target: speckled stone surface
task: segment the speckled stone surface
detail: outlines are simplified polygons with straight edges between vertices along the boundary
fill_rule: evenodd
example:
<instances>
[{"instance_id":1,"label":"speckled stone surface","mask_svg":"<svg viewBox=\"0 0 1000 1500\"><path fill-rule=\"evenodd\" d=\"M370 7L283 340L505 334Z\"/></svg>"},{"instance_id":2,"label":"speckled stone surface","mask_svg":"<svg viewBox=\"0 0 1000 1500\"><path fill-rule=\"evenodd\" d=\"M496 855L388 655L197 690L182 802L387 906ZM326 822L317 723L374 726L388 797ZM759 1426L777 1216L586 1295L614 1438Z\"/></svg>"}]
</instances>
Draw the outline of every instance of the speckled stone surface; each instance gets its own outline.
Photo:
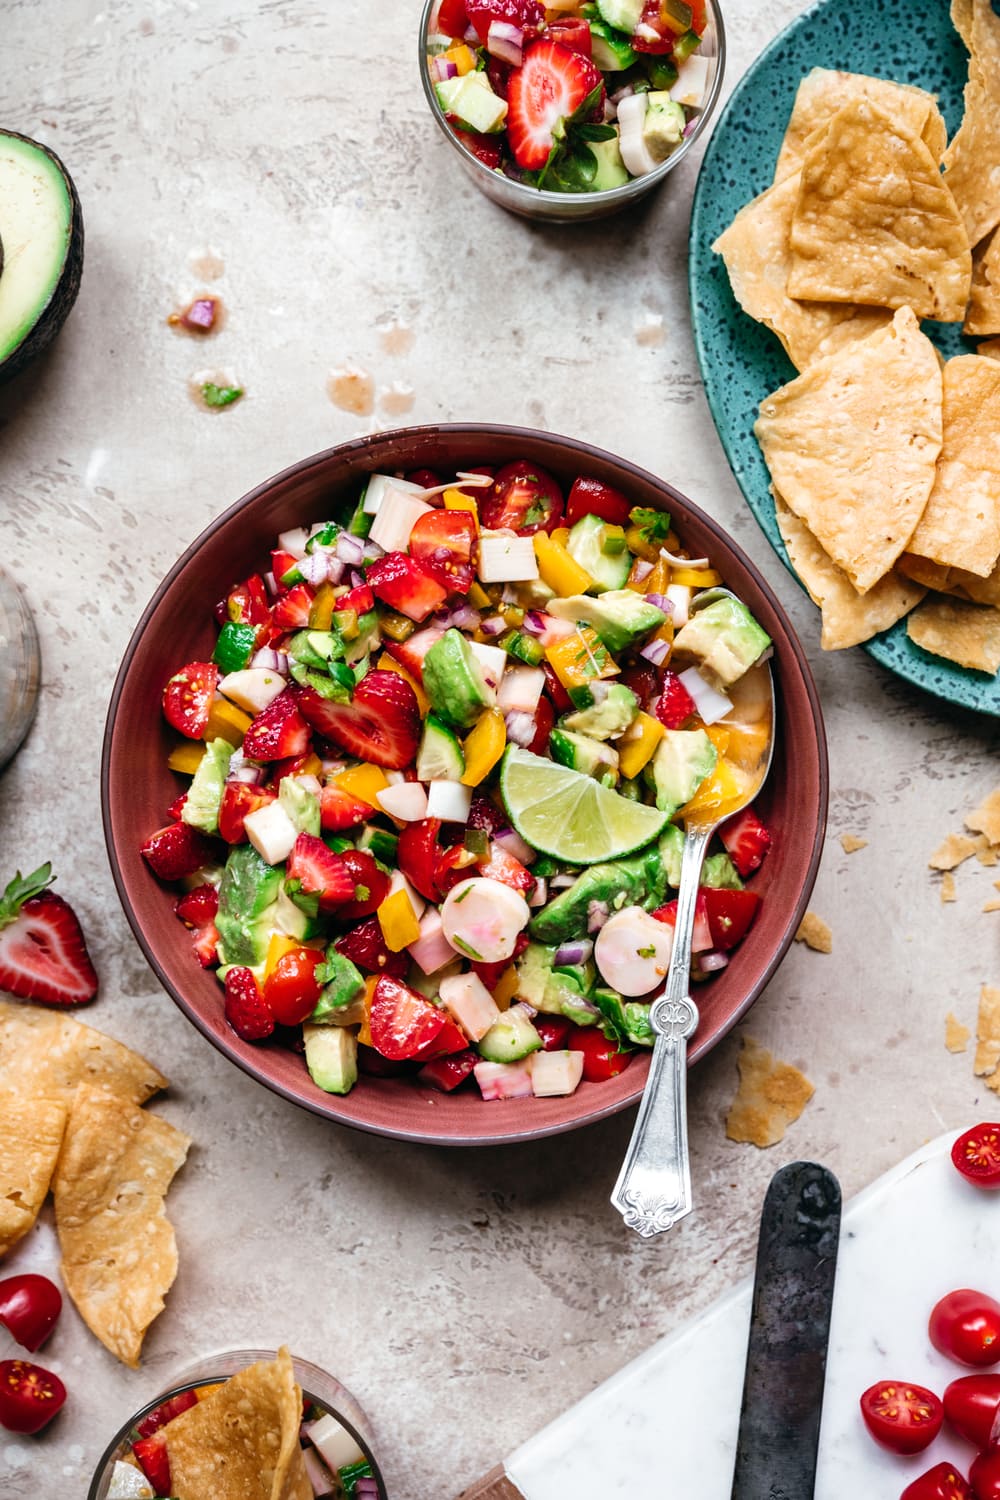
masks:
<instances>
[{"instance_id":1,"label":"speckled stone surface","mask_svg":"<svg viewBox=\"0 0 1000 1500\"><path fill-rule=\"evenodd\" d=\"M739 1278L752 1264L762 1186L781 1162L808 1155L830 1163L849 1195L928 1137L996 1110L964 1057L943 1050L945 1012L973 1025L980 984L1000 981L1000 916L980 913L998 872L963 866L955 905L941 906L926 856L999 779L995 722L952 710L888 674L861 652L822 656L815 613L775 558L734 483L704 400L686 308L685 245L697 161L688 159L662 194L627 219L569 230L538 229L503 214L468 186L427 116L412 60L417 7L279 0L263 5L6 2L3 13L4 124L52 143L75 175L87 222L87 254L80 300L50 358L0 394L0 510L4 565L29 593L42 639L45 679L36 726L0 782L0 844L5 868L51 860L85 925L104 988L87 1019L147 1052L174 1080L158 1109L197 1140L168 1200L180 1243L180 1274L136 1373L117 1365L68 1309L43 1358L66 1378L72 1401L38 1442L0 1434L0 1494L11 1500L81 1494L108 1432L182 1366L211 1349L287 1342L342 1377L370 1411L394 1500L457 1492L543 1424ZM691 1129L697 1212L669 1237L649 1245L626 1233L607 1201L632 1123L628 1116L536 1147L455 1153L403 1146L329 1127L265 1093L211 1050L162 993L138 952L116 901L100 837L99 742L113 675L134 623L163 572L213 515L270 472L360 430L326 395L329 371L352 363L375 378L378 421L491 418L585 436L663 474L727 524L785 599L813 657L831 738L831 834L812 905L834 928L831 957L795 947L744 1028L811 1075L817 1095L781 1146L763 1153L725 1141L723 1119L736 1084L737 1033L695 1069ZM731 83L798 6L792 0L732 0L727 9ZM164 325L178 298L208 285L221 292L231 315L216 339L198 346ZM227 370L247 385L245 401L214 416L195 408L186 381L204 368ZM4 1268L55 1269L50 1213ZM221 279L205 284L191 264L211 245L225 264ZM841 832L868 839L867 849L844 855Z\"/></svg>"}]
</instances>

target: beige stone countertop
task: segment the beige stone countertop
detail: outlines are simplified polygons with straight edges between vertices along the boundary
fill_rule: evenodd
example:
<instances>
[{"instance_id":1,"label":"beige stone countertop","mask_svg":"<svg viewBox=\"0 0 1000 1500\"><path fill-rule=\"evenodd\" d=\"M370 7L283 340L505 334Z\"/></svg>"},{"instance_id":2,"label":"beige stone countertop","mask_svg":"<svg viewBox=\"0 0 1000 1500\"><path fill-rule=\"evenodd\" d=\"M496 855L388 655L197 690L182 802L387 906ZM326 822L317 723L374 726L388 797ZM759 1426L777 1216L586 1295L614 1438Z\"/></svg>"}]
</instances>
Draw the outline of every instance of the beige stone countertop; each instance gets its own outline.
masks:
<instances>
[{"instance_id":1,"label":"beige stone countertop","mask_svg":"<svg viewBox=\"0 0 1000 1500\"><path fill-rule=\"evenodd\" d=\"M549 1419L728 1287L752 1266L758 1205L772 1171L805 1156L831 1165L850 1194L939 1131L997 1113L997 1101L943 1045L946 1011L973 1027L980 985L1000 982L1000 915L981 914L996 875L973 862L957 871L959 901L943 906L926 857L998 780L997 723L954 711L889 676L860 651L822 655L816 614L774 556L744 504L712 426L694 356L685 291L685 242L698 160L689 158L661 194L626 218L572 229L536 228L504 214L466 183L427 114L416 68L416 1L271 0L255 5L208 0L8 0L2 5L3 125L51 143L72 170L85 211L86 259L81 298L51 356L0 394L1 561L28 593L42 638L44 682L35 728L0 782L3 876L50 859L85 926L103 990L85 1019L145 1051L174 1081L158 1109L197 1141L168 1201L180 1248L180 1273L135 1373L115 1363L68 1308L40 1359L65 1377L70 1401L48 1434L34 1440L0 1433L0 1492L7 1500L82 1495L110 1431L182 1366L210 1350L280 1343L334 1371L368 1407L393 1500L455 1494ZM210 1048L163 993L137 948L114 893L100 826L100 742L113 675L139 614L166 569L218 511L288 462L357 434L360 420L330 403L329 373L352 364L375 377L378 422L494 419L586 437L665 476L726 525L779 592L809 649L828 724L831 766L830 832L812 905L834 929L830 957L795 946L743 1027L812 1078L816 1096L779 1147L766 1152L726 1141L723 1120L736 1083L739 1031L695 1069L690 1128L698 1211L677 1230L650 1244L627 1232L606 1202L632 1125L631 1115L530 1147L445 1152L336 1129L267 1093ZM208 346L172 333L164 321L179 299L203 287L195 263L209 248L220 258L228 324ZM795 0L728 0L729 87L799 5ZM218 415L197 409L186 388L193 372L218 365L246 385L246 399ZM37 1230L5 1266L56 1270L50 1207ZM848 856L838 840L847 831L869 842ZM0 1358L17 1352L0 1329Z\"/></svg>"}]
</instances>

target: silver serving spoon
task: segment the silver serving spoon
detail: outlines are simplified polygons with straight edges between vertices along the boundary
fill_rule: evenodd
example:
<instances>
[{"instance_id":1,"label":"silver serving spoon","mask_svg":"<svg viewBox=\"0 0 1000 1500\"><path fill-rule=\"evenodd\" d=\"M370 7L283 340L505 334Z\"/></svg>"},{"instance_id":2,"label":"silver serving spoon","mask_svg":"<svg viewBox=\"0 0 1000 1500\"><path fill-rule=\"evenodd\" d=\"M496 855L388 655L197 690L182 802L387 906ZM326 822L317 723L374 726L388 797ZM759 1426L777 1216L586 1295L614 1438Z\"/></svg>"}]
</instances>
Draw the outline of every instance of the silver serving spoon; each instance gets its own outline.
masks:
<instances>
[{"instance_id":1,"label":"silver serving spoon","mask_svg":"<svg viewBox=\"0 0 1000 1500\"><path fill-rule=\"evenodd\" d=\"M729 695L734 705L723 725L749 729L766 727L766 733L751 739L750 763L736 759L747 778L745 795L737 802L686 819L674 939L665 991L651 1003L650 1021L655 1037L648 1076L633 1134L610 1201L623 1216L626 1224L646 1239L669 1229L692 1210L686 1103L687 1041L698 1025L699 1013L690 993L691 944L701 869L707 847L717 826L747 806L759 792L769 772L773 752L775 709L773 681L769 663L759 662L735 684ZM728 589L708 589L692 602L692 613L723 597L735 598Z\"/></svg>"}]
</instances>

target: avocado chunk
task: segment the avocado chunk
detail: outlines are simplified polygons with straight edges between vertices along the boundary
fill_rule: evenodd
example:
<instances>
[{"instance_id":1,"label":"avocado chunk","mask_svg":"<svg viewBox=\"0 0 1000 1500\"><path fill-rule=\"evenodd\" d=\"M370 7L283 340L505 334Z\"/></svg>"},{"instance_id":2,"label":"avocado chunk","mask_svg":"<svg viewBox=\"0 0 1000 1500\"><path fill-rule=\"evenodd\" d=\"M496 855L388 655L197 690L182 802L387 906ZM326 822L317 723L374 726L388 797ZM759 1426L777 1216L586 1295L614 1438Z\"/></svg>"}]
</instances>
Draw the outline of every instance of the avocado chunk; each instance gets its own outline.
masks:
<instances>
[{"instance_id":1,"label":"avocado chunk","mask_svg":"<svg viewBox=\"0 0 1000 1500\"><path fill-rule=\"evenodd\" d=\"M547 981L551 975L555 948L536 942L530 942L516 963L518 982L517 995L537 1010L543 1009L543 1003Z\"/></svg>"},{"instance_id":2,"label":"avocado chunk","mask_svg":"<svg viewBox=\"0 0 1000 1500\"><path fill-rule=\"evenodd\" d=\"M723 851L708 856L704 861L700 881L700 885L714 888L740 890L744 888L744 883L736 869L728 853Z\"/></svg>"},{"instance_id":3,"label":"avocado chunk","mask_svg":"<svg viewBox=\"0 0 1000 1500\"><path fill-rule=\"evenodd\" d=\"M208 834L216 834L218 830L218 815L226 778L234 748L224 739L218 738L209 742L192 780L181 813L181 821Z\"/></svg>"},{"instance_id":4,"label":"avocado chunk","mask_svg":"<svg viewBox=\"0 0 1000 1500\"><path fill-rule=\"evenodd\" d=\"M315 1008L308 1020L313 1024L323 1024L343 1020L344 1013L364 991L365 983L363 975L349 959L331 946L327 951L324 962L316 968L315 977L323 986Z\"/></svg>"},{"instance_id":5,"label":"avocado chunk","mask_svg":"<svg viewBox=\"0 0 1000 1500\"><path fill-rule=\"evenodd\" d=\"M352 1032L341 1026L312 1025L307 1022L303 1027L306 1065L313 1080L323 1091L338 1094L347 1094L358 1080L357 1041Z\"/></svg>"},{"instance_id":6,"label":"avocado chunk","mask_svg":"<svg viewBox=\"0 0 1000 1500\"><path fill-rule=\"evenodd\" d=\"M74 184L59 157L42 144L14 132L0 131L0 370L0 382L12 377L55 339L76 300L82 272L84 241L82 213Z\"/></svg>"},{"instance_id":7,"label":"avocado chunk","mask_svg":"<svg viewBox=\"0 0 1000 1500\"><path fill-rule=\"evenodd\" d=\"M298 832L305 832L319 838L321 830L320 802L317 794L295 776L285 776L279 784L279 803Z\"/></svg>"},{"instance_id":8,"label":"avocado chunk","mask_svg":"<svg viewBox=\"0 0 1000 1500\"><path fill-rule=\"evenodd\" d=\"M629 175L622 159L617 129L615 135L607 140L588 142L589 148L597 159L597 171L590 186L592 191L604 191L625 185L629 180Z\"/></svg>"},{"instance_id":9,"label":"avocado chunk","mask_svg":"<svg viewBox=\"0 0 1000 1500\"><path fill-rule=\"evenodd\" d=\"M493 133L502 129L508 110L507 102L494 93L484 72L474 71L461 76L451 78L435 84L438 101L444 114L453 115L466 129L481 133Z\"/></svg>"},{"instance_id":10,"label":"avocado chunk","mask_svg":"<svg viewBox=\"0 0 1000 1500\"><path fill-rule=\"evenodd\" d=\"M661 610L647 602L642 595L627 589L607 591L595 598L585 595L576 595L551 601L547 610L555 617L581 623L589 623L610 651L617 654L636 643L664 624L667 617Z\"/></svg>"},{"instance_id":11,"label":"avocado chunk","mask_svg":"<svg viewBox=\"0 0 1000 1500\"><path fill-rule=\"evenodd\" d=\"M623 589L631 568L632 558L628 548L623 528L612 524L595 515L584 515L571 529L566 544L567 549L576 562L590 575L593 581L592 589L594 593ZM615 141L591 144L616 144Z\"/></svg>"},{"instance_id":12,"label":"avocado chunk","mask_svg":"<svg viewBox=\"0 0 1000 1500\"><path fill-rule=\"evenodd\" d=\"M542 1048L542 1040L532 1023L527 1008L516 1004L503 1013L478 1042L477 1047L480 1054L486 1060L499 1063L510 1063L518 1060Z\"/></svg>"},{"instance_id":13,"label":"avocado chunk","mask_svg":"<svg viewBox=\"0 0 1000 1500\"><path fill-rule=\"evenodd\" d=\"M590 687L594 701L590 707L578 710L565 716L560 726L573 733L589 736L594 739L605 740L623 733L630 725L638 712L638 699L632 691L622 684L595 681Z\"/></svg>"},{"instance_id":14,"label":"avocado chunk","mask_svg":"<svg viewBox=\"0 0 1000 1500\"><path fill-rule=\"evenodd\" d=\"M542 943L555 944L586 936L593 902L609 911L631 904L639 904L651 909L661 903L666 889L666 871L658 846L654 845L642 853L623 860L593 865L579 875L572 886L561 892L532 918L528 929L531 937ZM534 999L524 994L529 1003L536 1004Z\"/></svg>"},{"instance_id":15,"label":"avocado chunk","mask_svg":"<svg viewBox=\"0 0 1000 1500\"><path fill-rule=\"evenodd\" d=\"M647 109L643 124L643 138L652 157L658 162L666 159L682 141L687 118L681 105L672 100L668 91L652 90L647 95Z\"/></svg>"},{"instance_id":16,"label":"avocado chunk","mask_svg":"<svg viewBox=\"0 0 1000 1500\"><path fill-rule=\"evenodd\" d=\"M655 792L657 807L671 816L692 798L700 785L715 769L718 756L716 748L703 729L693 730L667 730L646 770L647 780Z\"/></svg>"},{"instance_id":17,"label":"avocado chunk","mask_svg":"<svg viewBox=\"0 0 1000 1500\"><path fill-rule=\"evenodd\" d=\"M727 594L722 594L711 603L692 612L687 622L676 635L674 642L674 656L680 659L691 659L711 686L723 693L748 671L771 644L771 639L757 623L743 602Z\"/></svg>"},{"instance_id":18,"label":"avocado chunk","mask_svg":"<svg viewBox=\"0 0 1000 1500\"><path fill-rule=\"evenodd\" d=\"M479 663L462 633L453 626L429 648L423 663L423 685L434 714L446 724L460 729L471 728L485 709L493 706L496 697L487 686Z\"/></svg>"},{"instance_id":19,"label":"avocado chunk","mask_svg":"<svg viewBox=\"0 0 1000 1500\"><path fill-rule=\"evenodd\" d=\"M282 868L267 864L251 844L239 844L230 849L219 889L219 906L215 921L220 936L219 955L221 964L254 966L263 962L272 928L269 910L281 891Z\"/></svg>"},{"instance_id":20,"label":"avocado chunk","mask_svg":"<svg viewBox=\"0 0 1000 1500\"><path fill-rule=\"evenodd\" d=\"M659 850L665 873L666 884L675 889L679 888L684 844L684 834L679 825L670 823L664 830L659 841Z\"/></svg>"},{"instance_id":21,"label":"avocado chunk","mask_svg":"<svg viewBox=\"0 0 1000 1500\"><path fill-rule=\"evenodd\" d=\"M618 751L596 739L555 727L550 734L549 748L554 761L597 779L609 778L612 782L617 780L619 761Z\"/></svg>"},{"instance_id":22,"label":"avocado chunk","mask_svg":"<svg viewBox=\"0 0 1000 1500\"><path fill-rule=\"evenodd\" d=\"M636 1045L652 1047L655 1037L649 1018L650 1002L625 1001L620 993L606 986L598 986L592 991L591 1000L602 1016L602 1028L610 1040Z\"/></svg>"}]
</instances>

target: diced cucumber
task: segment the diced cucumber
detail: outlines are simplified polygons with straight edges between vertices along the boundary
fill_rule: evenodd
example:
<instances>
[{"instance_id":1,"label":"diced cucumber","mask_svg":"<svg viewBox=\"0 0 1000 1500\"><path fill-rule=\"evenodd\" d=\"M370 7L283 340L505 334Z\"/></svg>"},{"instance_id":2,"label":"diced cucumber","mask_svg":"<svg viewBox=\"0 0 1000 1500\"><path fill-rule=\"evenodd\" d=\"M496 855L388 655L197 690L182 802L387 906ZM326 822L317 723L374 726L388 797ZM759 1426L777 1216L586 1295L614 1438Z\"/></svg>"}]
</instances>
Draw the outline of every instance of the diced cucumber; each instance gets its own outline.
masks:
<instances>
[{"instance_id":1,"label":"diced cucumber","mask_svg":"<svg viewBox=\"0 0 1000 1500\"><path fill-rule=\"evenodd\" d=\"M516 1061L542 1048L542 1040L532 1023L527 1008L516 1004L510 1007L482 1038L477 1045L480 1055L489 1062L508 1063Z\"/></svg>"},{"instance_id":2,"label":"diced cucumber","mask_svg":"<svg viewBox=\"0 0 1000 1500\"><path fill-rule=\"evenodd\" d=\"M623 71L635 63L637 55L630 43L628 37L615 30L604 21L598 19L590 21L592 53L594 63L602 72Z\"/></svg>"},{"instance_id":3,"label":"diced cucumber","mask_svg":"<svg viewBox=\"0 0 1000 1500\"><path fill-rule=\"evenodd\" d=\"M221 629L212 657L213 662L218 665L224 676L245 668L254 652L256 639L256 627L250 624L228 620Z\"/></svg>"},{"instance_id":4,"label":"diced cucumber","mask_svg":"<svg viewBox=\"0 0 1000 1500\"><path fill-rule=\"evenodd\" d=\"M619 752L610 746L586 735L577 734L557 727L550 732L549 748L553 760L565 766L596 778L600 778L610 773L616 777L619 763Z\"/></svg>"},{"instance_id":5,"label":"diced cucumber","mask_svg":"<svg viewBox=\"0 0 1000 1500\"><path fill-rule=\"evenodd\" d=\"M416 761L416 771L418 780L425 782L440 780L460 781L465 769L465 759L461 744L454 732L433 713L429 713L426 719Z\"/></svg>"},{"instance_id":6,"label":"diced cucumber","mask_svg":"<svg viewBox=\"0 0 1000 1500\"><path fill-rule=\"evenodd\" d=\"M679 65L683 63L697 51L701 43L701 39L696 32L690 30L678 39L673 48L673 55Z\"/></svg>"},{"instance_id":7,"label":"diced cucumber","mask_svg":"<svg viewBox=\"0 0 1000 1500\"><path fill-rule=\"evenodd\" d=\"M508 654L530 666L540 666L544 659L544 649L537 638L517 630L512 630L500 638L499 644Z\"/></svg>"},{"instance_id":8,"label":"diced cucumber","mask_svg":"<svg viewBox=\"0 0 1000 1500\"><path fill-rule=\"evenodd\" d=\"M631 568L632 560L622 529L611 525L600 517L586 514L570 530L566 546L572 557L592 577L594 591L600 593L624 588Z\"/></svg>"},{"instance_id":9,"label":"diced cucumber","mask_svg":"<svg viewBox=\"0 0 1000 1500\"><path fill-rule=\"evenodd\" d=\"M375 859L386 865L395 865L398 842L398 836L373 825L367 825L357 840L356 848L370 851Z\"/></svg>"},{"instance_id":10,"label":"diced cucumber","mask_svg":"<svg viewBox=\"0 0 1000 1500\"><path fill-rule=\"evenodd\" d=\"M597 0L597 8L603 21L612 28L630 35L635 32L641 18L644 6L644 0Z\"/></svg>"}]
</instances>

